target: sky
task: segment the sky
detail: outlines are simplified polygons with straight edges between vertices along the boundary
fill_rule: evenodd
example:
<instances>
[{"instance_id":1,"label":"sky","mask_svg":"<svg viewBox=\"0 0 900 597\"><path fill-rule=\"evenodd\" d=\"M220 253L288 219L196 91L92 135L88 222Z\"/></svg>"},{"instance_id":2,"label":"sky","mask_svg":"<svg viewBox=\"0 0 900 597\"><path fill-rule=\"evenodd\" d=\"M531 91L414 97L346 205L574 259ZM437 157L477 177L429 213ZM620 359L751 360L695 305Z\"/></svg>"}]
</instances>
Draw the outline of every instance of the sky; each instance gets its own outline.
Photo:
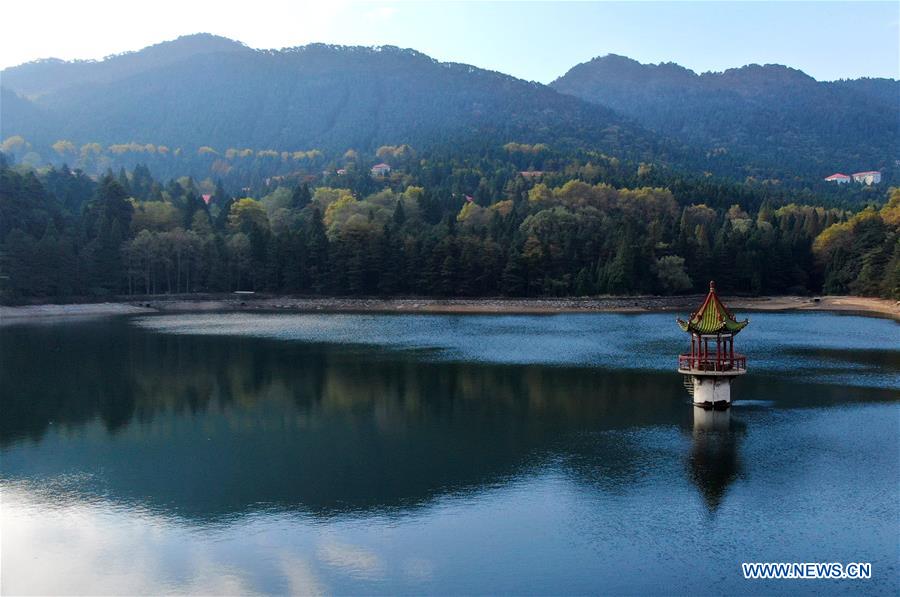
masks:
<instances>
[{"instance_id":1,"label":"sky","mask_svg":"<svg viewBox=\"0 0 900 597\"><path fill-rule=\"evenodd\" d=\"M819 80L870 76L900 78L900 2L534 2L348 1L308 2L281 0L226 1L222 0L141 0L32 1L7 2L0 32L0 68L40 58L92 59L132 50L190 33L208 32L236 39L254 48L283 48L315 42L360 45L393 45L417 49L439 60L462 62L546 84L573 66L599 55L617 53L645 62L675 62L699 72L718 71L751 63L780 63L799 68Z\"/></svg>"}]
</instances>

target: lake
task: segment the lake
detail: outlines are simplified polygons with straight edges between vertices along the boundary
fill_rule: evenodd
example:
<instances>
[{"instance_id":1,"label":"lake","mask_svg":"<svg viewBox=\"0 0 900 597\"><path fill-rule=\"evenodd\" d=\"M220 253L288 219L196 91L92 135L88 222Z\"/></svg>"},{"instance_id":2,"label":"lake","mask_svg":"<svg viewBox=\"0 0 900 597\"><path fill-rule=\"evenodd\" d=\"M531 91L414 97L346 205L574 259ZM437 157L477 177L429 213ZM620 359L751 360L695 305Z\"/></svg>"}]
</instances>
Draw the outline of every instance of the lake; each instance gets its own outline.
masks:
<instances>
[{"instance_id":1,"label":"lake","mask_svg":"<svg viewBox=\"0 0 900 597\"><path fill-rule=\"evenodd\" d=\"M900 326L892 321L821 313L751 314L752 324L736 338L736 349L747 354L749 373L734 383L732 409L713 413L694 408L674 368L689 344L669 313L526 316L229 313L164 315L8 325L0 329L0 470L3 594L91 593L96 594L196 593L563 594L854 593L896 595L900 589ZM871 580L743 580L740 563L765 562L872 562Z\"/></svg>"}]
</instances>

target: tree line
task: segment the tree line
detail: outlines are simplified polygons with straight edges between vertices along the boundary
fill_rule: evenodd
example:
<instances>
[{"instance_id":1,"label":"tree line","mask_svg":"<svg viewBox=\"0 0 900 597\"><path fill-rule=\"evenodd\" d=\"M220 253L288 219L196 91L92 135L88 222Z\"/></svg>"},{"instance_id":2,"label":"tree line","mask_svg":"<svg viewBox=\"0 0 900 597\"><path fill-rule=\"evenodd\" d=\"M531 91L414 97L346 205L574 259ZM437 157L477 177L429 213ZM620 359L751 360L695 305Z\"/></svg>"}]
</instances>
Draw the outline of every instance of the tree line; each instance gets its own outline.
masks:
<instances>
[{"instance_id":1,"label":"tree line","mask_svg":"<svg viewBox=\"0 0 900 597\"><path fill-rule=\"evenodd\" d=\"M610 164L571 164L542 179L501 173L489 163L433 163L416 175L397 170L381 181L364 172L350 172L319 184L275 182L256 193L228 193L221 183L208 190L188 177L160 183L143 167L95 178L66 167L37 169L0 162L0 285L4 301L232 291L241 290L292 294L479 296L579 296L601 294L667 294L700 292L713 277L724 292L741 294L842 293L900 298L900 191L895 189L881 206L853 212L837 207L777 201L745 187L731 194L705 181L669 180L667 185L618 186ZM645 170L643 180L653 183L653 174Z\"/></svg>"}]
</instances>

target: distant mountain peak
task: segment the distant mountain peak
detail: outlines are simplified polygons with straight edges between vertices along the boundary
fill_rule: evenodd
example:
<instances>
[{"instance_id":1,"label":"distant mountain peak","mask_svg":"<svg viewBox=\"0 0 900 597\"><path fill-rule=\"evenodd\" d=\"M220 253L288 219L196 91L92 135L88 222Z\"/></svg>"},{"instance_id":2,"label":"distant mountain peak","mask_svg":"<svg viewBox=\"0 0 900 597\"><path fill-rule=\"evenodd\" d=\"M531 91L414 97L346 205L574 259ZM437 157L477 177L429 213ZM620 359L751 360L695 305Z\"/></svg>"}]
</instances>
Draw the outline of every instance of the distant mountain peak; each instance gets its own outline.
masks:
<instances>
[{"instance_id":1,"label":"distant mountain peak","mask_svg":"<svg viewBox=\"0 0 900 597\"><path fill-rule=\"evenodd\" d=\"M634 59L623 55L612 53L607 54L595 57L588 62L593 63L610 63L614 64L617 63L635 65L640 65L641 63Z\"/></svg>"},{"instance_id":2,"label":"distant mountain peak","mask_svg":"<svg viewBox=\"0 0 900 597\"><path fill-rule=\"evenodd\" d=\"M202 32L193 34L183 35L171 40L152 45L143 50L161 47L179 47L187 49L206 51L239 50L249 50L250 48L242 42L211 33Z\"/></svg>"},{"instance_id":3,"label":"distant mountain peak","mask_svg":"<svg viewBox=\"0 0 900 597\"><path fill-rule=\"evenodd\" d=\"M198 32L196 33L182 35L169 42L160 42L163 43L168 43L179 42L187 40L200 40L220 42L235 45L245 46L242 42L223 36L207 32Z\"/></svg>"},{"instance_id":4,"label":"distant mountain peak","mask_svg":"<svg viewBox=\"0 0 900 597\"><path fill-rule=\"evenodd\" d=\"M436 63L438 61L425 54L410 48L403 48L392 45L377 45L371 46L330 44L319 42L315 42L303 45L287 47L279 49L260 50L271 54L316 54L340 56L365 55L377 55L407 57L414 58Z\"/></svg>"},{"instance_id":5,"label":"distant mountain peak","mask_svg":"<svg viewBox=\"0 0 900 597\"><path fill-rule=\"evenodd\" d=\"M565 85L567 80L584 77L596 81L604 80L637 84L680 84L688 80L695 79L698 75L691 70L672 62L668 62L656 64L644 64L629 57L611 53L596 57L589 61L575 66L551 85Z\"/></svg>"},{"instance_id":6,"label":"distant mountain peak","mask_svg":"<svg viewBox=\"0 0 900 597\"><path fill-rule=\"evenodd\" d=\"M656 63L642 63L635 59L626 56L613 53L608 54L596 57L586 63L595 65L654 70L671 70L695 74L697 73L672 61Z\"/></svg>"},{"instance_id":7,"label":"distant mountain peak","mask_svg":"<svg viewBox=\"0 0 900 597\"><path fill-rule=\"evenodd\" d=\"M883 166L895 160L898 134L896 111L899 83L886 80L862 80L837 83L819 82L801 70L778 64L751 64L718 72L705 72L699 75L676 64L643 64L623 56L609 55L576 66L550 85L557 90L623 113L649 129L693 146L705 148L709 156L730 156L719 161L743 162L747 172L784 170L789 176L829 169L831 164L848 163L849 155L855 167Z\"/></svg>"},{"instance_id":8,"label":"distant mountain peak","mask_svg":"<svg viewBox=\"0 0 900 597\"><path fill-rule=\"evenodd\" d=\"M179 60L195 55L228 51L251 51L253 50L241 42L225 37L209 33L197 33L182 36L145 47L139 50L105 56L102 62L108 62L126 58L138 57L145 60L153 58L163 58L169 61Z\"/></svg>"},{"instance_id":9,"label":"distant mountain peak","mask_svg":"<svg viewBox=\"0 0 900 597\"><path fill-rule=\"evenodd\" d=\"M779 64L768 64L760 65L755 63L736 68L728 69L720 73L704 73L704 76L719 78L724 81L738 81L753 84L777 84L794 83L815 84L816 80L811 76L798 69Z\"/></svg>"},{"instance_id":10,"label":"distant mountain peak","mask_svg":"<svg viewBox=\"0 0 900 597\"><path fill-rule=\"evenodd\" d=\"M716 80L727 83L732 82L755 84L778 83L804 83L817 82L813 77L798 69L779 64L750 64L721 71L707 71L699 75L694 71L674 62L643 63L626 56L611 53L596 57L587 62L577 65L556 82L562 81L571 75L584 76L590 75L592 78L611 77L627 81L659 84L664 83L684 83L695 81L699 77L707 81Z\"/></svg>"},{"instance_id":11,"label":"distant mountain peak","mask_svg":"<svg viewBox=\"0 0 900 597\"><path fill-rule=\"evenodd\" d=\"M93 64L106 62L133 55L175 50L184 55L218 51L241 50L251 50L244 43L225 37L209 33L198 33L180 36L174 39L157 43L138 50L131 50L107 55L100 59L80 59L66 60L55 57L40 58L4 69L4 73L13 72L35 65Z\"/></svg>"},{"instance_id":12,"label":"distant mountain peak","mask_svg":"<svg viewBox=\"0 0 900 597\"><path fill-rule=\"evenodd\" d=\"M25 96L35 97L54 92L72 85L98 83L117 79L174 63L197 55L239 51L253 51L241 42L208 33L199 33L182 36L137 50L107 56L100 60L80 60L66 61L55 58L47 58L4 69L2 73L3 84Z\"/></svg>"}]
</instances>

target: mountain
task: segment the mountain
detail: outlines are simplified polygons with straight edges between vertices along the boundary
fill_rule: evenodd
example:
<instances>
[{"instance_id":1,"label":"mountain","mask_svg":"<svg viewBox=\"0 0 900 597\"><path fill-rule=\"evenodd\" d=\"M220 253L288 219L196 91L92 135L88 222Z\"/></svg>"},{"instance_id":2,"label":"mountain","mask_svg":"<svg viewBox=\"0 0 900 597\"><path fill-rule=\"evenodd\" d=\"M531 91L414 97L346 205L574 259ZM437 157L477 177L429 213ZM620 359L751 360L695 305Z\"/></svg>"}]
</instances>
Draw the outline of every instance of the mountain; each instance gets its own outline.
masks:
<instances>
[{"instance_id":1,"label":"mountain","mask_svg":"<svg viewBox=\"0 0 900 597\"><path fill-rule=\"evenodd\" d=\"M30 98L38 97L77 85L107 83L156 68L162 67L199 54L235 51L251 51L248 47L234 40L208 34L197 34L150 46L139 51L110 56L100 61L84 60L68 62L53 58L35 61L2 70L2 85Z\"/></svg>"},{"instance_id":2,"label":"mountain","mask_svg":"<svg viewBox=\"0 0 900 597\"><path fill-rule=\"evenodd\" d=\"M381 145L406 143L421 148L471 143L498 147L506 142L547 143L557 147L587 147L637 159L660 158L667 146L655 136L612 110L558 92L546 86L463 64L441 63L417 51L392 47L347 47L317 44L280 50L255 50L223 38L204 35L190 36L98 62L41 62L2 71L4 90L2 136L21 135L36 147L47 147L61 138L79 144L98 142L105 145L136 142L194 149L207 145L222 153L228 148L270 149L280 151L319 149L328 152L374 149Z\"/></svg>"},{"instance_id":3,"label":"mountain","mask_svg":"<svg viewBox=\"0 0 900 597\"><path fill-rule=\"evenodd\" d=\"M22 135L32 150L32 159L63 159L49 148L59 140L71 141L73 147L99 142L103 147L161 145L180 151L182 161L204 149L203 172L208 174L214 157L232 149L285 152L317 149L332 157L351 148L370 153L381 145L411 144L414 148L467 152L499 147L508 142L548 144L556 150L589 149L632 160L668 164L681 170L787 181L818 180L835 171L883 170L887 181L894 180L900 144L900 82L883 78L819 82L798 70L778 65L754 65L701 75L674 63L646 64L611 54L577 66L548 86L463 64L442 63L416 51L394 47L353 47L316 44L279 50L256 50L226 38L200 33L97 61L44 60L2 70L0 138ZM97 169L119 164L116 154L97 161Z\"/></svg>"},{"instance_id":4,"label":"mountain","mask_svg":"<svg viewBox=\"0 0 900 597\"><path fill-rule=\"evenodd\" d=\"M650 129L696 147L722 161L730 161L748 175L775 175L785 178L798 174L819 177L833 172L893 168L900 152L900 82L888 79L861 79L853 81L819 82L799 70L780 65L750 65L721 72L699 74L673 63L643 64L623 56L607 55L576 66L551 84L554 89L616 110L633 118Z\"/></svg>"}]
</instances>

